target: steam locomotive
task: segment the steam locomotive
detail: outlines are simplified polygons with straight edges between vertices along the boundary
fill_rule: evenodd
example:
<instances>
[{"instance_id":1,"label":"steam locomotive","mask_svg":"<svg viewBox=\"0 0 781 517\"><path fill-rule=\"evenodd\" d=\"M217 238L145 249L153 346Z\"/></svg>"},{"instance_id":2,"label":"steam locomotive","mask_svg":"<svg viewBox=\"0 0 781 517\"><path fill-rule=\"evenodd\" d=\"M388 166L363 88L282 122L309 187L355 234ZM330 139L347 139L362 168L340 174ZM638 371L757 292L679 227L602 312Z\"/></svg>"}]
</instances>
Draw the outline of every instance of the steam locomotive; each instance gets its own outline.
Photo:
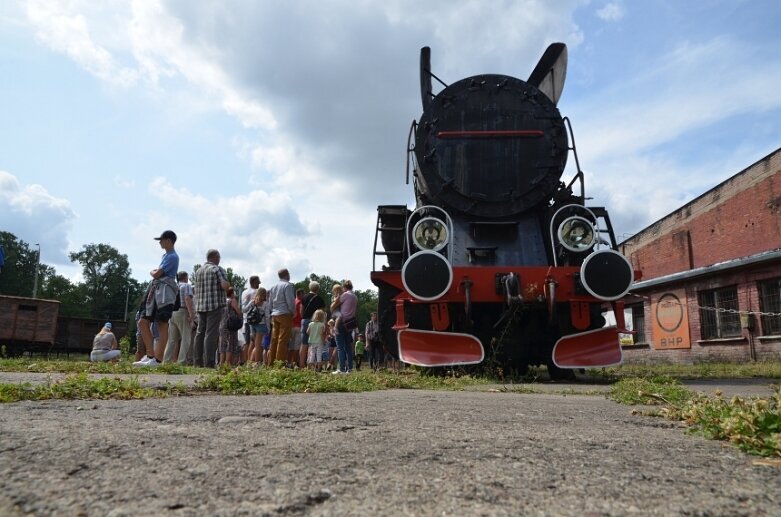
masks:
<instances>
[{"instance_id":1,"label":"steam locomotive","mask_svg":"<svg viewBox=\"0 0 781 517\"><path fill-rule=\"evenodd\" d=\"M587 207L583 173L580 168L570 122L556 108L566 76L567 52L564 43L550 44L527 80L496 74L475 75L448 85L431 72L429 47L420 49L420 80L423 114L410 127L407 150L407 184L411 166L417 206L379 205L371 281L378 287L380 339L388 350L406 363L429 367L477 364L489 360L501 368L523 372L531 365L547 365L552 377L571 376L573 369L614 365L622 361L619 333L626 333L622 301L636 275L627 259L619 253L608 211L603 207ZM570 152L575 156L576 172L569 182L561 181ZM607 327L604 311L612 307L617 323ZM432 79L444 86L437 94L432 90ZM382 268L376 267L378 257L384 258Z\"/></svg>"}]
</instances>

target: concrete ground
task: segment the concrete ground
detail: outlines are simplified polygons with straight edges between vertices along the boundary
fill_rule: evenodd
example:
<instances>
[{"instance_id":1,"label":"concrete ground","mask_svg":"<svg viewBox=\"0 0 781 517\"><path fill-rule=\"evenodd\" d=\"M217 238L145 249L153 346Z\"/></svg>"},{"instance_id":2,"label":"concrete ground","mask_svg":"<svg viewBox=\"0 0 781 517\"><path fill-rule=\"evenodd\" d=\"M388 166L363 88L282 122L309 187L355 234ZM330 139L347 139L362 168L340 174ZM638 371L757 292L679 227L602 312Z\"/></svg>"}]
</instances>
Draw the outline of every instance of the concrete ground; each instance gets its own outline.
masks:
<instances>
[{"instance_id":1,"label":"concrete ground","mask_svg":"<svg viewBox=\"0 0 781 517\"><path fill-rule=\"evenodd\" d=\"M248 397L205 395L129 401L30 401L0 405L0 515L150 515L162 513L177 515L651 515L779 515L781 506L781 468L742 453L730 445L690 435L678 423L631 414L631 409L596 395L566 395L569 384L534 384L551 393L525 394L491 386L481 391L445 392L414 390ZM760 385L737 383L736 390L763 389ZM604 390L605 386L576 384L576 388ZM148 375L145 382L161 383L157 375ZM191 382L190 376L163 376Z\"/></svg>"}]
</instances>

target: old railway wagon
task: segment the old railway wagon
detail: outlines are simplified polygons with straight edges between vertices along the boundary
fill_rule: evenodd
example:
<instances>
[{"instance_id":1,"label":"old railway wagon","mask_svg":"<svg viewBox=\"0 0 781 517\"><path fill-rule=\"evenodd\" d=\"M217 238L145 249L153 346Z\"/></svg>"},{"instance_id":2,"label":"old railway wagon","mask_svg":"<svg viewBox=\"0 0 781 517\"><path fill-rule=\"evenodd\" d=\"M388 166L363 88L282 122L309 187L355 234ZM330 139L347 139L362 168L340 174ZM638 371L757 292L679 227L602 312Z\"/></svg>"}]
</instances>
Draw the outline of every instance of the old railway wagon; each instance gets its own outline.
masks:
<instances>
[{"instance_id":1,"label":"old railway wagon","mask_svg":"<svg viewBox=\"0 0 781 517\"><path fill-rule=\"evenodd\" d=\"M431 72L429 47L420 50L421 117L411 125L408 146L407 183L412 163L416 207L379 205L371 278L379 291L379 319L381 338L388 350L407 363L432 367L482 363L487 357L502 367L523 371L531 365L546 364L554 377L572 376L572 369L620 364L619 333L625 332L621 300L634 280L634 270L618 251L607 209L586 205L584 176L579 164L570 122L556 109L566 76L567 53L565 44L556 43L549 46L527 80L496 74L474 75L447 85ZM576 169L569 181L561 181L569 153L574 155ZM612 307L618 324L606 327L603 312ZM435 94L432 79L444 86ZM378 257L384 264L377 268Z\"/></svg>"},{"instance_id":2,"label":"old railway wagon","mask_svg":"<svg viewBox=\"0 0 781 517\"><path fill-rule=\"evenodd\" d=\"M26 352L33 353L87 353L91 351L93 338L106 321L100 319L59 316L59 301L0 295L0 347L5 347L5 355L19 355ZM113 322L113 331L118 340L127 334L128 323L121 321Z\"/></svg>"}]
</instances>

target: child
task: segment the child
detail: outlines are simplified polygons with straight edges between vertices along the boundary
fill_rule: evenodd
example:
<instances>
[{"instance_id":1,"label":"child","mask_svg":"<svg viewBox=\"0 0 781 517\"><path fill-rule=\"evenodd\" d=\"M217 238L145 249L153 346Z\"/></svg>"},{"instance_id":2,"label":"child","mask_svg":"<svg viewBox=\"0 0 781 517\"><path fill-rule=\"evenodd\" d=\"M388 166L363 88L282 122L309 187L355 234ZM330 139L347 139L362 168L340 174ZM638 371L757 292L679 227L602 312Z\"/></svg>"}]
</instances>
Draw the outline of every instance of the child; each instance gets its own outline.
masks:
<instances>
[{"instance_id":1,"label":"child","mask_svg":"<svg viewBox=\"0 0 781 517\"><path fill-rule=\"evenodd\" d=\"M341 296L344 292L344 287L340 284L335 284L332 288L332 300L331 305L332 317L335 322L334 328L339 328L341 312L340 308L341 304Z\"/></svg>"},{"instance_id":2,"label":"child","mask_svg":"<svg viewBox=\"0 0 781 517\"><path fill-rule=\"evenodd\" d=\"M328 326L327 331L328 349L329 347L328 355L324 356L323 360L327 362L327 369L331 369L335 366L337 357L337 353L335 321L334 319L329 319L327 326Z\"/></svg>"},{"instance_id":3,"label":"child","mask_svg":"<svg viewBox=\"0 0 781 517\"><path fill-rule=\"evenodd\" d=\"M262 346L261 344L263 350L262 355L262 360L264 365L269 366L269 357L270 339L271 335L270 332L264 335L262 341Z\"/></svg>"},{"instance_id":4,"label":"child","mask_svg":"<svg viewBox=\"0 0 781 517\"><path fill-rule=\"evenodd\" d=\"M249 324L250 330L251 347L249 360L257 364L263 362L263 350L262 343L265 336L269 334L268 328L266 323L269 318L267 314L269 310L267 299L267 292L265 288L259 287L252 302L247 308L247 314L255 307L261 318L257 323Z\"/></svg>"},{"instance_id":5,"label":"child","mask_svg":"<svg viewBox=\"0 0 781 517\"><path fill-rule=\"evenodd\" d=\"M306 330L309 346L309 351L308 364L318 371L322 371L322 364L323 356L326 350L326 336L325 313L322 309L318 309L314 314L312 320L309 324Z\"/></svg>"},{"instance_id":6,"label":"child","mask_svg":"<svg viewBox=\"0 0 781 517\"><path fill-rule=\"evenodd\" d=\"M227 328L229 317L233 314L238 316L242 316L235 294L233 287L228 287L226 294L227 298L219 328L221 333L218 351L219 351L219 366L234 366L234 361L239 359L240 355L240 349L238 343L238 333Z\"/></svg>"},{"instance_id":7,"label":"child","mask_svg":"<svg viewBox=\"0 0 781 517\"><path fill-rule=\"evenodd\" d=\"M365 342L363 333L358 335L358 340L355 341L355 352L356 370L360 370L361 364L364 356L365 350Z\"/></svg>"}]
</instances>

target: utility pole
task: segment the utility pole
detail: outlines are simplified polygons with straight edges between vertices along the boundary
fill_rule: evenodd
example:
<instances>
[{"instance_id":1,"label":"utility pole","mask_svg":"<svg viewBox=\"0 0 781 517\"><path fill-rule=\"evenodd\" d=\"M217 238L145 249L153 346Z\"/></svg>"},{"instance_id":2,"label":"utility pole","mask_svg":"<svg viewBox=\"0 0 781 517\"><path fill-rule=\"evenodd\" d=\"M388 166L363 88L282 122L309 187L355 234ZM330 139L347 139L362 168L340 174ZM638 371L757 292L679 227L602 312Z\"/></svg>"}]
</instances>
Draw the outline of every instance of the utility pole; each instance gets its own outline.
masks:
<instances>
[{"instance_id":1,"label":"utility pole","mask_svg":"<svg viewBox=\"0 0 781 517\"><path fill-rule=\"evenodd\" d=\"M129 293L131 284L128 281L127 288L126 297L125 310L124 317L124 321L127 322L128 318L128 313Z\"/></svg>"},{"instance_id":2,"label":"utility pole","mask_svg":"<svg viewBox=\"0 0 781 517\"><path fill-rule=\"evenodd\" d=\"M36 242L36 246L38 246L37 256L35 268L34 280L34 284L32 296L33 298L37 298L37 293L40 261L41 257L41 253L40 244Z\"/></svg>"}]
</instances>

